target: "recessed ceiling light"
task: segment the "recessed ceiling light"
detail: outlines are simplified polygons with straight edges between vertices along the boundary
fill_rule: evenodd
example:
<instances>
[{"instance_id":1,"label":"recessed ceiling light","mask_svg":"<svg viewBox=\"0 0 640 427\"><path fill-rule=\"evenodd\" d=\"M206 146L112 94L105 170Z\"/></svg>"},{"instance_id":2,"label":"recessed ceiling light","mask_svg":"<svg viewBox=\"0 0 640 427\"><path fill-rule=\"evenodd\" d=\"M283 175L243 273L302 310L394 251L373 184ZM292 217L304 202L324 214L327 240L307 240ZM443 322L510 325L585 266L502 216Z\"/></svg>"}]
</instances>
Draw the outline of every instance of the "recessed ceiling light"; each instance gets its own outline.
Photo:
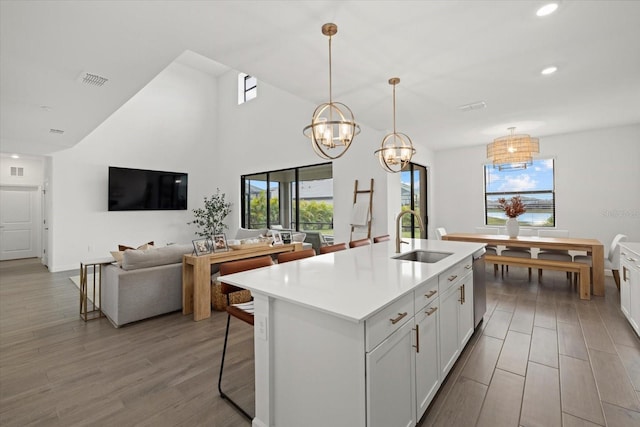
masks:
<instances>
[{"instance_id":1,"label":"recessed ceiling light","mask_svg":"<svg viewBox=\"0 0 640 427\"><path fill-rule=\"evenodd\" d=\"M15 154L14 154L10 156L12 157L11 158L15 159L19 159L20 157L19 155Z\"/></svg>"},{"instance_id":2,"label":"recessed ceiling light","mask_svg":"<svg viewBox=\"0 0 640 427\"><path fill-rule=\"evenodd\" d=\"M556 72L558 68L555 66L551 66L546 68L541 71L541 74L546 75L550 75Z\"/></svg>"},{"instance_id":3,"label":"recessed ceiling light","mask_svg":"<svg viewBox=\"0 0 640 427\"><path fill-rule=\"evenodd\" d=\"M537 16L541 17L549 15L556 11L558 7L558 3L549 3L539 8L536 13Z\"/></svg>"}]
</instances>

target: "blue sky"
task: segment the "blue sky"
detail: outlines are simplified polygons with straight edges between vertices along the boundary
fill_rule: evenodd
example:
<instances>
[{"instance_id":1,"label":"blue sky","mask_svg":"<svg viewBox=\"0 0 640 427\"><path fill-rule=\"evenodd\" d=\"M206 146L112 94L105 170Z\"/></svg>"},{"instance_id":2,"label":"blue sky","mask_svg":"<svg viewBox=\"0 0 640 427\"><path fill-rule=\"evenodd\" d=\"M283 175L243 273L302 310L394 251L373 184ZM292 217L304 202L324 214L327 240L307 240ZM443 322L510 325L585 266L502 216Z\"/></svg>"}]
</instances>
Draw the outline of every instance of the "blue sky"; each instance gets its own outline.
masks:
<instances>
[{"instance_id":1,"label":"blue sky","mask_svg":"<svg viewBox=\"0 0 640 427\"><path fill-rule=\"evenodd\" d=\"M545 191L553 190L553 159L538 159L533 161L533 165L523 170L506 170L500 171L494 168L490 165L485 166L487 192L504 192L527 191Z\"/></svg>"}]
</instances>

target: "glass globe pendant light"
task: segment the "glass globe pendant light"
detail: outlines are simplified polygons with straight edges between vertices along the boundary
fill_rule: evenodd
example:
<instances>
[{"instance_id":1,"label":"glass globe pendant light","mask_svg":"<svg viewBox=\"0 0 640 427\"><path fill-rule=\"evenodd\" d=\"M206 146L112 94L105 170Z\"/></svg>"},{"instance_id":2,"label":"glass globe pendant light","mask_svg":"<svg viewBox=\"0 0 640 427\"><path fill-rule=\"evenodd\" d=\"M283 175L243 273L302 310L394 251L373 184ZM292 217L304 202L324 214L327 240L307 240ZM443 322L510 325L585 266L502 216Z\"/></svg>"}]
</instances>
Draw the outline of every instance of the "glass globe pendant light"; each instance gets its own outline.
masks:
<instances>
[{"instance_id":1,"label":"glass globe pendant light","mask_svg":"<svg viewBox=\"0 0 640 427\"><path fill-rule=\"evenodd\" d=\"M393 133L389 134L384 137L380 148L374 152L378 157L381 165L387 172L394 173L400 172L408 165L416 151L409 136L405 134L396 131L396 103L395 98L396 86L401 80L397 77L389 79L389 84L393 86Z\"/></svg>"},{"instance_id":2,"label":"glass globe pendant light","mask_svg":"<svg viewBox=\"0 0 640 427\"><path fill-rule=\"evenodd\" d=\"M337 25L332 23L327 23L322 26L322 33L329 38L329 102L321 104L316 108L313 114L311 124L303 129L303 134L311 139L313 149L320 157L332 160L343 156L350 146L355 136L360 133L360 127L355 121L352 111L345 104L338 102L334 102L332 97L331 46L332 36L337 33Z\"/></svg>"}]
</instances>

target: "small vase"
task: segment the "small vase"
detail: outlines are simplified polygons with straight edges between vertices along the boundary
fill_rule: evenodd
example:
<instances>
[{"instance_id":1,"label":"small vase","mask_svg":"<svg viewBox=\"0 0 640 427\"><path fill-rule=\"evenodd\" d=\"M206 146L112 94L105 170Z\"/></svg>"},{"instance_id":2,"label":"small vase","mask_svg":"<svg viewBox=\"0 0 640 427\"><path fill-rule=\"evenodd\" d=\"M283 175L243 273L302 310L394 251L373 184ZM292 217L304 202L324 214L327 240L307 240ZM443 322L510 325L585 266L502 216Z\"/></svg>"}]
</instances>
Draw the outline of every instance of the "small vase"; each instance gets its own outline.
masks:
<instances>
[{"instance_id":1,"label":"small vase","mask_svg":"<svg viewBox=\"0 0 640 427\"><path fill-rule=\"evenodd\" d=\"M507 234L508 234L510 238L514 238L518 236L519 232L519 224L517 218L508 218L506 222L506 226Z\"/></svg>"}]
</instances>

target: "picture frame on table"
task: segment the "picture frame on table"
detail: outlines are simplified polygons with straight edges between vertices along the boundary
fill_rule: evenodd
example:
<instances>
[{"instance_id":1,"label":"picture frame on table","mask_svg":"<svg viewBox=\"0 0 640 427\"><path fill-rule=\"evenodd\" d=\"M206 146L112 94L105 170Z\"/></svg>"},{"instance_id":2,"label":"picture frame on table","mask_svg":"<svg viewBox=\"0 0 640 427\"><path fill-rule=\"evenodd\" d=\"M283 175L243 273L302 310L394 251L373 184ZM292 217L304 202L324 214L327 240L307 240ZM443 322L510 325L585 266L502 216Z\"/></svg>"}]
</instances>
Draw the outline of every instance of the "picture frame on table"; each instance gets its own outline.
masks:
<instances>
[{"instance_id":1,"label":"picture frame on table","mask_svg":"<svg viewBox=\"0 0 640 427\"><path fill-rule=\"evenodd\" d=\"M292 242L292 230L286 229L282 229L284 230L279 230L279 232L281 236L283 244L291 244Z\"/></svg>"},{"instance_id":2,"label":"picture frame on table","mask_svg":"<svg viewBox=\"0 0 640 427\"><path fill-rule=\"evenodd\" d=\"M212 253L212 247L210 239L206 238L201 238L203 239L197 239L193 240L194 252L196 256L198 256Z\"/></svg>"},{"instance_id":3,"label":"picture frame on table","mask_svg":"<svg viewBox=\"0 0 640 427\"><path fill-rule=\"evenodd\" d=\"M280 231L271 230L271 235L273 239L273 244L274 246L278 245L282 245L283 243L282 237Z\"/></svg>"},{"instance_id":4,"label":"picture frame on table","mask_svg":"<svg viewBox=\"0 0 640 427\"><path fill-rule=\"evenodd\" d=\"M214 253L221 252L225 252L229 250L227 241L226 236L223 232L219 234L214 234L212 237L212 245L213 251Z\"/></svg>"}]
</instances>

